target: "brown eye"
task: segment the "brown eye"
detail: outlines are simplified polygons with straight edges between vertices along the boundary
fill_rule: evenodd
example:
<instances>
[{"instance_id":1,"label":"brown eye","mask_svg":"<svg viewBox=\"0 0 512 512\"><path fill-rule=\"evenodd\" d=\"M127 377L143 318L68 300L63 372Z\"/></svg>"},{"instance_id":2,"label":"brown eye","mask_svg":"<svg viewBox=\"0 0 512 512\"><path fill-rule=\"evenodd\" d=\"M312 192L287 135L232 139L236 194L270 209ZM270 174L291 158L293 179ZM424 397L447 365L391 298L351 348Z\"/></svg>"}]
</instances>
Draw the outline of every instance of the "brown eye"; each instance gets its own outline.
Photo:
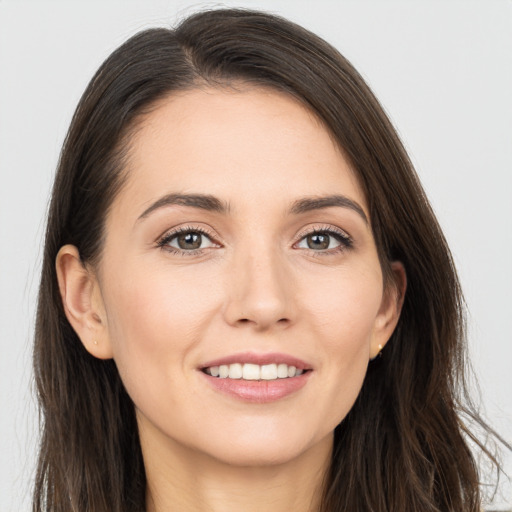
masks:
<instances>
[{"instance_id":1,"label":"brown eye","mask_svg":"<svg viewBox=\"0 0 512 512\"><path fill-rule=\"evenodd\" d=\"M201 247L202 239L202 234L195 232L189 232L181 234L176 237L177 244L180 249L187 250L192 250L197 249Z\"/></svg>"},{"instance_id":2,"label":"brown eye","mask_svg":"<svg viewBox=\"0 0 512 512\"><path fill-rule=\"evenodd\" d=\"M160 247L166 247L169 249L185 252L190 252L216 246L216 245L207 234L199 230L186 229L178 232L172 233L165 237L159 244Z\"/></svg>"},{"instance_id":3,"label":"brown eye","mask_svg":"<svg viewBox=\"0 0 512 512\"><path fill-rule=\"evenodd\" d=\"M304 234L297 244L294 246L298 249L308 249L308 250L320 253L330 254L351 248L353 243L349 235L342 231L331 229L319 229Z\"/></svg>"},{"instance_id":4,"label":"brown eye","mask_svg":"<svg viewBox=\"0 0 512 512\"><path fill-rule=\"evenodd\" d=\"M346 240L340 234L327 231L319 231L310 233L303 237L297 245L298 248L305 249L309 249L315 251L324 251L337 248L341 246L349 246L349 241L348 236Z\"/></svg>"},{"instance_id":5,"label":"brown eye","mask_svg":"<svg viewBox=\"0 0 512 512\"><path fill-rule=\"evenodd\" d=\"M326 234L313 234L307 236L306 239L308 248L316 250L324 250L329 248L330 240L330 236Z\"/></svg>"}]
</instances>

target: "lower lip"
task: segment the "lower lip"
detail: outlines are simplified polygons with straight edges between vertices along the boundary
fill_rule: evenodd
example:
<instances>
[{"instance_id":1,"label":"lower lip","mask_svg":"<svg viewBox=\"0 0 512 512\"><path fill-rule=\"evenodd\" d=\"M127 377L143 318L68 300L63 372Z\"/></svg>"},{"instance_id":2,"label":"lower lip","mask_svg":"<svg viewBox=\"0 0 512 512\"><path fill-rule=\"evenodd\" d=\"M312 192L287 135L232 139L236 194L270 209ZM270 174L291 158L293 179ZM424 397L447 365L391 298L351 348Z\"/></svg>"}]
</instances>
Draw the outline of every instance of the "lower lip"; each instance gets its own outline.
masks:
<instances>
[{"instance_id":1,"label":"lower lip","mask_svg":"<svg viewBox=\"0 0 512 512\"><path fill-rule=\"evenodd\" d=\"M223 393L234 397L245 402L260 403L270 403L281 399L296 392L305 386L312 371L308 371L299 376L284 379L252 381L248 380L212 377L205 373L201 372L210 386Z\"/></svg>"}]
</instances>

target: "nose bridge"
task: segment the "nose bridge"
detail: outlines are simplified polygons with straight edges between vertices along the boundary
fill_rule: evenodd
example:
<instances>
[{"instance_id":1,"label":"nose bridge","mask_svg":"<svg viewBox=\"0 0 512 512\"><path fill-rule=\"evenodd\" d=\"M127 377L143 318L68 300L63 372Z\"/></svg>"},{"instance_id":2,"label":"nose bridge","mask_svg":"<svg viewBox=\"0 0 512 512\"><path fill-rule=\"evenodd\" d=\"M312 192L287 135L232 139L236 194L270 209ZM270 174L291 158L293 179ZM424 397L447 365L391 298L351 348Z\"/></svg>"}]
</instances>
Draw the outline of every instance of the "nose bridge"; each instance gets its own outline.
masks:
<instances>
[{"instance_id":1,"label":"nose bridge","mask_svg":"<svg viewBox=\"0 0 512 512\"><path fill-rule=\"evenodd\" d=\"M263 240L249 244L234 251L228 294L229 299L226 309L227 321L232 324L250 324L262 331L276 324L288 324L292 319L292 309L291 282L285 258L275 246Z\"/></svg>"}]
</instances>

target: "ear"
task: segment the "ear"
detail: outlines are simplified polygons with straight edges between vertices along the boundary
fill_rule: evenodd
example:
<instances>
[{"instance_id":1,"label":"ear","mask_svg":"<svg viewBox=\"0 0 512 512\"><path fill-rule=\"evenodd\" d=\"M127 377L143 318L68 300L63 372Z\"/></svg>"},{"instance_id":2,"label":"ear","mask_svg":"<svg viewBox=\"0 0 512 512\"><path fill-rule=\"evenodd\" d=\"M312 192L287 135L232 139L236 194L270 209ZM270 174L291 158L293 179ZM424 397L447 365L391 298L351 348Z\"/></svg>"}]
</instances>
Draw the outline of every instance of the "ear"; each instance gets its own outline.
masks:
<instances>
[{"instance_id":1,"label":"ear","mask_svg":"<svg viewBox=\"0 0 512 512\"><path fill-rule=\"evenodd\" d=\"M405 269L401 262L397 261L391 263L391 268L393 276L391 281L386 287L383 293L382 301L374 326L370 349L370 359L377 357L390 338L398 322L400 316L407 285L407 279Z\"/></svg>"},{"instance_id":2,"label":"ear","mask_svg":"<svg viewBox=\"0 0 512 512\"><path fill-rule=\"evenodd\" d=\"M88 352L99 359L109 359L113 357L107 327L107 319L98 281L92 270L88 269L82 262L77 248L72 245L65 245L59 250L56 260L56 269L60 293L66 317Z\"/></svg>"}]
</instances>

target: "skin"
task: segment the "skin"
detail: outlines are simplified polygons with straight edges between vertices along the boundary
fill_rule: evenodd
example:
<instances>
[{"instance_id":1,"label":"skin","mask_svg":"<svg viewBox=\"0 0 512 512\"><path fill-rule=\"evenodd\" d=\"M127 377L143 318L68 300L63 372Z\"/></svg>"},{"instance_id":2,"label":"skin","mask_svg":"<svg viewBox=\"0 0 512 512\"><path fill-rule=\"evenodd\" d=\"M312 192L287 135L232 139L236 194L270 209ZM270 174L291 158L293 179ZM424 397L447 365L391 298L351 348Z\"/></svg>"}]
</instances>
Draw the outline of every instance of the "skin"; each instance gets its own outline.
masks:
<instances>
[{"instance_id":1,"label":"skin","mask_svg":"<svg viewBox=\"0 0 512 512\"><path fill-rule=\"evenodd\" d=\"M386 290L370 225L351 207L333 206L300 213L290 212L290 205L303 198L343 195L359 205L369 219L366 200L349 164L319 121L293 98L275 91L245 87L240 90L203 88L172 95L146 116L132 143L127 182L114 201L106 221L106 241L98 269L82 266L75 247L63 246L57 258L58 278L67 316L89 352L97 358L114 358L124 383L135 404L148 480L148 511L178 510L189 511L316 510L332 447L334 429L350 410L361 388L369 360L385 345L397 323L406 280L401 263L392 263L396 283ZM304 388L271 403L251 403L212 389L200 369L204 362L242 352L289 354L306 362L311 370ZM229 205L228 214L182 205L164 205L139 218L161 196L176 194L210 194ZM158 244L164 235L177 227L208 230L199 253L177 254L169 250L169 244L177 246L176 237L163 247ZM308 234L317 229L329 243L328 249L310 248ZM350 248L325 231L334 230L350 237Z\"/></svg>"}]
</instances>

